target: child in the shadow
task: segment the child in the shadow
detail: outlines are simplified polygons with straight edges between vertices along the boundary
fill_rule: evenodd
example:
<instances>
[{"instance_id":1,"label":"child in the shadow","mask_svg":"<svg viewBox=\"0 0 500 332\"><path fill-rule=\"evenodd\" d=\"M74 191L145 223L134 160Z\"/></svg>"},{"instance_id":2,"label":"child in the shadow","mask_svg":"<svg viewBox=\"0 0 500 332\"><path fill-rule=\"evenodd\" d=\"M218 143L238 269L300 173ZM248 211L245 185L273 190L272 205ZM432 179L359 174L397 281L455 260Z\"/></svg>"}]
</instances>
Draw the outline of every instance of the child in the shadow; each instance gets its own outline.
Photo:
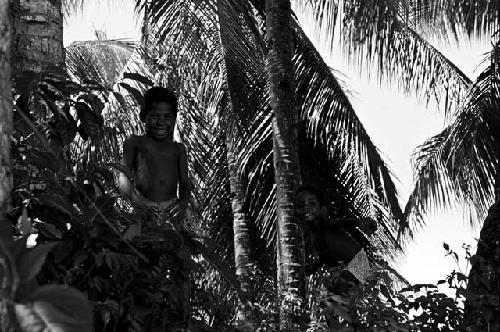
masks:
<instances>
[{"instance_id":1,"label":"child in the shadow","mask_svg":"<svg viewBox=\"0 0 500 332\"><path fill-rule=\"evenodd\" d=\"M368 236L374 233L377 227L374 220L367 218L349 218L329 220L325 196L322 191L313 186L303 186L297 191L296 198L296 208L297 216L304 226L304 231L312 241L313 248L318 258L307 269L310 274L315 273L323 264L329 267L346 266L342 269L341 276L344 280L356 283L365 281L370 269L370 264L361 241L353 236L356 232L355 228L359 228L364 233Z\"/></svg>"}]
</instances>

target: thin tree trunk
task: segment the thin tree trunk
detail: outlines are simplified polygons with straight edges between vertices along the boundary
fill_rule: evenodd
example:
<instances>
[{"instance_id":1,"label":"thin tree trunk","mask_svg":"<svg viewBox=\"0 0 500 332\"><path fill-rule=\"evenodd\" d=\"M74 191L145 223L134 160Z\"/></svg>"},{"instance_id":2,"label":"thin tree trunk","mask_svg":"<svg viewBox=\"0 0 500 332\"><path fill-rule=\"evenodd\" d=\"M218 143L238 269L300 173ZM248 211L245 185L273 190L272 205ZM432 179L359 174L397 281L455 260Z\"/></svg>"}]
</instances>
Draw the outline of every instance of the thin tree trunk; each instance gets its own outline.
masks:
<instances>
[{"instance_id":1,"label":"thin tree trunk","mask_svg":"<svg viewBox=\"0 0 500 332\"><path fill-rule=\"evenodd\" d=\"M19 9L14 12L15 28L16 33L13 42L15 60L14 65L14 73L17 74L26 71L32 71L38 73L53 67L64 68L65 66L63 39L63 27L62 4L62 0L13 0L13 7L19 4Z\"/></svg>"},{"instance_id":2,"label":"thin tree trunk","mask_svg":"<svg viewBox=\"0 0 500 332\"><path fill-rule=\"evenodd\" d=\"M252 263L250 256L251 252L251 243L248 213L245 201L246 182L238 173L238 168L236 162L236 151L237 137L234 124L226 133L227 158L229 171L233 218L234 244L235 267L240 289L240 297L237 312L237 325L241 330L255 331L254 327L252 305L254 298L254 285L251 277L252 273L251 267Z\"/></svg>"},{"instance_id":3,"label":"thin tree trunk","mask_svg":"<svg viewBox=\"0 0 500 332\"><path fill-rule=\"evenodd\" d=\"M304 250L302 230L295 216L295 194L300 181L297 132L298 114L294 101L294 89L292 56L293 52L293 44L291 26L291 9L289 0L266 0L266 39L268 47L267 66L269 76L271 105L274 113L273 124L273 148L277 203L277 272L280 318L280 329L284 331L298 331L299 327L303 322L303 311L305 288L304 263Z\"/></svg>"},{"instance_id":4,"label":"thin tree trunk","mask_svg":"<svg viewBox=\"0 0 500 332\"><path fill-rule=\"evenodd\" d=\"M226 116L225 121L228 126L226 132L226 145L229 174L233 220L235 270L239 283L239 300L236 321L239 331L255 331L255 325L252 304L254 300L254 284L252 278L252 268L251 252L252 248L248 210L245 195L247 187L247 181L239 175L237 161L238 143L241 139L241 132L236 123L237 113L242 113L241 109L245 103L241 99L241 94L237 89L238 83L233 74L233 65L241 65L233 63L237 58L232 56L231 50L227 48L231 41L231 36L229 31L231 23L227 13L228 9L225 1L217 1L220 26L219 30L223 56L226 82L229 95L229 111L225 112Z\"/></svg>"}]
</instances>

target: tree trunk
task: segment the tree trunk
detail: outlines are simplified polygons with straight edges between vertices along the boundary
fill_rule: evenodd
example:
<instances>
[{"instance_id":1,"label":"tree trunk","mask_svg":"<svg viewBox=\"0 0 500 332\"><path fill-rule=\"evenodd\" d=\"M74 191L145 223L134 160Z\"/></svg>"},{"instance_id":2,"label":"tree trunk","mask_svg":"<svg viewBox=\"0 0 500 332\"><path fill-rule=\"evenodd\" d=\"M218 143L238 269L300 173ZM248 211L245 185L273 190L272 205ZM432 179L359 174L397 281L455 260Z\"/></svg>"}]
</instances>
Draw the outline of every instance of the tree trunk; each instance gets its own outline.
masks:
<instances>
[{"instance_id":1,"label":"tree trunk","mask_svg":"<svg viewBox=\"0 0 500 332\"><path fill-rule=\"evenodd\" d=\"M277 203L277 272L280 318L280 329L284 331L298 331L300 326L303 322L303 310L305 290L304 261L304 247L301 227L295 217L295 208L294 203L296 190L300 182L297 133L298 113L294 103L294 89L292 56L293 52L293 44L291 26L291 12L289 0L266 0L266 41L268 46L267 65L270 87L270 101L274 113L273 124L273 148Z\"/></svg>"},{"instance_id":2,"label":"tree trunk","mask_svg":"<svg viewBox=\"0 0 500 332\"><path fill-rule=\"evenodd\" d=\"M11 38L10 29L9 3L8 0L0 0L0 211L1 217L7 211L10 203L10 194L12 187L12 180L11 161L10 148L12 129L12 107L11 84L10 47Z\"/></svg>"},{"instance_id":3,"label":"tree trunk","mask_svg":"<svg viewBox=\"0 0 500 332\"><path fill-rule=\"evenodd\" d=\"M14 11L15 36L13 40L14 64L14 72L16 75L25 71L31 71L39 73L52 67L65 68L64 50L63 41L63 25L62 4L62 0L12 0L12 4Z\"/></svg>"},{"instance_id":4,"label":"tree trunk","mask_svg":"<svg viewBox=\"0 0 500 332\"><path fill-rule=\"evenodd\" d=\"M239 331L255 331L255 325L252 304L254 300L254 283L252 277L251 242L249 217L245 194L247 187L247 181L239 175L236 157L238 152L237 144L241 139L241 131L236 122L239 113L243 113L245 102L241 99L242 95L238 89L237 77L233 76L234 66L245 65L233 62L238 60L233 55L228 47L231 41L230 27L232 23L227 15L228 9L225 1L217 1L220 26L219 31L223 57L226 82L229 95L229 111L225 113L225 121L227 125L226 136L227 161L228 163L233 219L235 269L239 284L239 300L236 321Z\"/></svg>"},{"instance_id":5,"label":"tree trunk","mask_svg":"<svg viewBox=\"0 0 500 332\"><path fill-rule=\"evenodd\" d=\"M240 297L237 312L237 324L239 329L247 331L255 331L254 327L252 305L254 298L254 288L251 269L252 263L250 256L251 252L251 241L247 207L245 201L246 184L244 179L238 173L238 168L236 162L236 151L237 137L234 124L226 133L227 158L229 171L233 218L234 244L235 267L240 289Z\"/></svg>"},{"instance_id":6,"label":"tree trunk","mask_svg":"<svg viewBox=\"0 0 500 332\"><path fill-rule=\"evenodd\" d=\"M71 164L69 154L69 146L74 136L70 136L61 134L70 124L58 113L45 112L41 111L33 112L27 104L31 86L23 83L30 80L40 78L36 74L48 72L61 76L66 76L65 65L65 57L63 41L63 27L62 0L11 0L12 17L14 29L11 54L13 55L12 69L16 84L16 90L21 96L18 101L17 106L32 117L32 121L38 125L40 131L45 132L48 143L51 151L59 162L60 170L71 175ZM38 101L31 102L36 104Z\"/></svg>"},{"instance_id":7,"label":"tree trunk","mask_svg":"<svg viewBox=\"0 0 500 332\"><path fill-rule=\"evenodd\" d=\"M12 109L10 52L11 48L11 22L9 12L9 0L0 0L0 235L5 237L10 237L10 224L5 219L5 213L9 210L11 189L13 184L12 180L11 157L10 148L12 129ZM15 321L12 320L12 307L3 300L0 304L0 326L1 330L6 332L15 331Z\"/></svg>"},{"instance_id":8,"label":"tree trunk","mask_svg":"<svg viewBox=\"0 0 500 332\"><path fill-rule=\"evenodd\" d=\"M473 331L500 331L500 164L497 168L497 172L495 184L495 202L489 211L481 230L476 253L471 259L471 270L469 274L469 278L467 290L467 299L465 309L465 318L466 326Z\"/></svg>"}]
</instances>

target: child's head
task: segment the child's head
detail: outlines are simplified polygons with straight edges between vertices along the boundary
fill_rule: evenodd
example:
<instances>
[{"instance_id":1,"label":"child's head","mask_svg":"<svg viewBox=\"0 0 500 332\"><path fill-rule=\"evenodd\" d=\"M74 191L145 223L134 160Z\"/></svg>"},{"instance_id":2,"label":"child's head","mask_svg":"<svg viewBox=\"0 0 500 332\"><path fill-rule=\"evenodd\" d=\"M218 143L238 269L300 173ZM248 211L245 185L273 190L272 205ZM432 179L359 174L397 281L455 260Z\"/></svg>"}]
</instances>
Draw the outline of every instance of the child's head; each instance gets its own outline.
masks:
<instances>
[{"instance_id":1,"label":"child's head","mask_svg":"<svg viewBox=\"0 0 500 332\"><path fill-rule=\"evenodd\" d=\"M154 87L145 92L145 103L144 107L141 111L140 116L141 120L146 123L146 128L149 134L156 138L162 139L163 138L172 138L178 108L176 96L168 89L161 87Z\"/></svg>"},{"instance_id":2,"label":"child's head","mask_svg":"<svg viewBox=\"0 0 500 332\"><path fill-rule=\"evenodd\" d=\"M326 218L327 213L327 209L325 196L321 190L313 186L303 186L298 189L296 196L296 200L295 198L297 216L301 220L307 222L313 222L322 219Z\"/></svg>"}]
</instances>

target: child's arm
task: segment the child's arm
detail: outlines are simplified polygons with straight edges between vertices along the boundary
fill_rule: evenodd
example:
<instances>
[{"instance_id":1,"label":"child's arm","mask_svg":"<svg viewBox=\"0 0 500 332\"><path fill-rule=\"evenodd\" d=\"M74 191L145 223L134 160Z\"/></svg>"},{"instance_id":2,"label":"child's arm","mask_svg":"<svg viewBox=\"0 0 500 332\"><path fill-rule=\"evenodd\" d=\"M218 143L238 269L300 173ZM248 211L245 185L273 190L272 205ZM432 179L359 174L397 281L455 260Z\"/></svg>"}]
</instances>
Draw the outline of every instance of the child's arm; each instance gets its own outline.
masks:
<instances>
[{"instance_id":1,"label":"child's arm","mask_svg":"<svg viewBox=\"0 0 500 332\"><path fill-rule=\"evenodd\" d=\"M128 169L132 169L133 162L135 153L135 141L133 135L126 138L123 144L123 152L122 165ZM127 175L121 172L119 176L119 189L127 198L132 199L132 194L134 190L133 185Z\"/></svg>"},{"instance_id":2,"label":"child's arm","mask_svg":"<svg viewBox=\"0 0 500 332\"><path fill-rule=\"evenodd\" d=\"M120 173L118 182L120 191L133 203L141 205L144 203L144 198L141 197L136 191L133 184L125 173ZM124 141L123 148L123 154L122 165L123 165L130 170L132 169L134 163L136 151L136 139L134 136L130 136Z\"/></svg>"},{"instance_id":3,"label":"child's arm","mask_svg":"<svg viewBox=\"0 0 500 332\"><path fill-rule=\"evenodd\" d=\"M334 219L332 223L328 223L326 227L331 227L335 228L340 227L346 229L352 229L358 226L362 231L368 235L372 234L376 231L377 227L375 220L368 218L343 218L341 219Z\"/></svg>"},{"instance_id":4,"label":"child's arm","mask_svg":"<svg viewBox=\"0 0 500 332\"><path fill-rule=\"evenodd\" d=\"M179 171L179 202L174 207L171 212L174 217L178 217L185 213L190 197L191 193L191 188L188 176L187 156L186 149L184 145L179 143Z\"/></svg>"}]
</instances>

